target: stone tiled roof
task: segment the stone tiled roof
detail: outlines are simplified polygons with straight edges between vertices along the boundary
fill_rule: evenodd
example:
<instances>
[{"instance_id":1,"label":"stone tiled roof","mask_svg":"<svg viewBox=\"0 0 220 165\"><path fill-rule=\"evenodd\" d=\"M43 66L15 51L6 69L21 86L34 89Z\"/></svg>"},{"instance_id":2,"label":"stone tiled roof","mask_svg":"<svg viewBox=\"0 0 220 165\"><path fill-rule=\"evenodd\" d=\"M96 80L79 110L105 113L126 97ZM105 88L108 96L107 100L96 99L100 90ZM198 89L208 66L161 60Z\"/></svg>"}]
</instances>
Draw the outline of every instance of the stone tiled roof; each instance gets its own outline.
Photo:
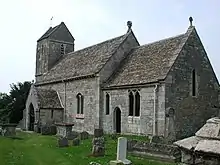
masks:
<instances>
[{"instance_id":1,"label":"stone tiled roof","mask_svg":"<svg viewBox=\"0 0 220 165\"><path fill-rule=\"evenodd\" d=\"M61 80L68 78L79 77L90 75L98 73L108 60L114 53L120 45L127 37L130 33L130 32L126 34L106 41L86 48L81 50L80 50L67 54L65 58L63 59L56 65L50 71L44 75L44 82L56 80L56 81Z\"/></svg>"},{"instance_id":2,"label":"stone tiled roof","mask_svg":"<svg viewBox=\"0 0 220 165\"><path fill-rule=\"evenodd\" d=\"M188 37L188 33L180 35L166 39L155 42L145 45L134 48L123 62L121 66L118 70L109 80L105 85L106 87L126 85L135 84L140 84L154 82L160 80L165 79L168 72L182 48Z\"/></svg>"},{"instance_id":3,"label":"stone tiled roof","mask_svg":"<svg viewBox=\"0 0 220 165\"><path fill-rule=\"evenodd\" d=\"M38 103L40 108L51 109L63 109L62 105L61 104L58 94L55 90L47 89L36 88L37 95L38 99Z\"/></svg>"}]
</instances>

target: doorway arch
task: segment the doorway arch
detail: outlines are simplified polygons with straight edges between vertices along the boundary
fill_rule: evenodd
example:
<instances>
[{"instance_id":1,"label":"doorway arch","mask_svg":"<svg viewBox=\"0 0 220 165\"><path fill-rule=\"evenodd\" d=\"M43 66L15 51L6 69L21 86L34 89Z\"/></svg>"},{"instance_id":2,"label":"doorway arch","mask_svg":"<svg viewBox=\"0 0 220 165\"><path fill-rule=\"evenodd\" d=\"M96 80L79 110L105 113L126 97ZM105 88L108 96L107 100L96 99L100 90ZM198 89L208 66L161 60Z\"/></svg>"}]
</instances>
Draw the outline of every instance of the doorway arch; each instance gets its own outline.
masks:
<instances>
[{"instance_id":1,"label":"doorway arch","mask_svg":"<svg viewBox=\"0 0 220 165\"><path fill-rule=\"evenodd\" d=\"M28 130L33 131L34 131L34 130L35 116L33 104L31 103L29 107L29 126Z\"/></svg>"},{"instance_id":2,"label":"doorway arch","mask_svg":"<svg viewBox=\"0 0 220 165\"><path fill-rule=\"evenodd\" d=\"M114 131L117 133L121 133L121 112L120 108L116 107L114 111L114 121L113 119L114 125Z\"/></svg>"}]
</instances>

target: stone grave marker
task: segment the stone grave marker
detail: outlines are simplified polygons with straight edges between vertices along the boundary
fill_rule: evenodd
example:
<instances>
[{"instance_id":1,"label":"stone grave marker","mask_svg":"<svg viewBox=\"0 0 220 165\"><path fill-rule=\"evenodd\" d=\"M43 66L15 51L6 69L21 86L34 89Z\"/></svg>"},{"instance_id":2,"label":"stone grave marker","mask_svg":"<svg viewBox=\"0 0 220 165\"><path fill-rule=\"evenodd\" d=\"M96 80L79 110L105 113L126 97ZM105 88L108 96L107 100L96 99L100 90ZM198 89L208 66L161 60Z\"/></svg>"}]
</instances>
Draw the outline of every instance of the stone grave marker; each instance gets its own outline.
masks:
<instances>
[{"instance_id":1,"label":"stone grave marker","mask_svg":"<svg viewBox=\"0 0 220 165\"><path fill-rule=\"evenodd\" d=\"M68 147L69 146L68 143L68 139L64 137L62 137L58 139L58 147Z\"/></svg>"},{"instance_id":2,"label":"stone grave marker","mask_svg":"<svg viewBox=\"0 0 220 165\"><path fill-rule=\"evenodd\" d=\"M115 161L110 161L110 164L112 165L116 165L123 164L130 165L131 163L131 161L127 159L126 160L127 152L127 138L123 137L119 137L118 139L117 150L117 160Z\"/></svg>"},{"instance_id":3,"label":"stone grave marker","mask_svg":"<svg viewBox=\"0 0 220 165\"><path fill-rule=\"evenodd\" d=\"M84 131L80 133L80 140L85 140L89 138L89 133L85 131Z\"/></svg>"},{"instance_id":4,"label":"stone grave marker","mask_svg":"<svg viewBox=\"0 0 220 165\"><path fill-rule=\"evenodd\" d=\"M79 138L75 138L74 140L73 138L72 145L75 146L79 146L80 144L80 139Z\"/></svg>"},{"instance_id":5,"label":"stone grave marker","mask_svg":"<svg viewBox=\"0 0 220 165\"><path fill-rule=\"evenodd\" d=\"M102 137L104 135L103 130L104 129L95 129L94 132L94 137Z\"/></svg>"},{"instance_id":6,"label":"stone grave marker","mask_svg":"<svg viewBox=\"0 0 220 165\"><path fill-rule=\"evenodd\" d=\"M104 156L105 154L105 141L103 131L103 129L95 129L94 132L94 136L92 142L93 146L92 151L92 155L95 156Z\"/></svg>"},{"instance_id":7,"label":"stone grave marker","mask_svg":"<svg viewBox=\"0 0 220 165\"><path fill-rule=\"evenodd\" d=\"M68 140L73 140L78 137L79 134L76 132L74 131L70 131L72 132L68 132L70 133L66 136Z\"/></svg>"}]
</instances>

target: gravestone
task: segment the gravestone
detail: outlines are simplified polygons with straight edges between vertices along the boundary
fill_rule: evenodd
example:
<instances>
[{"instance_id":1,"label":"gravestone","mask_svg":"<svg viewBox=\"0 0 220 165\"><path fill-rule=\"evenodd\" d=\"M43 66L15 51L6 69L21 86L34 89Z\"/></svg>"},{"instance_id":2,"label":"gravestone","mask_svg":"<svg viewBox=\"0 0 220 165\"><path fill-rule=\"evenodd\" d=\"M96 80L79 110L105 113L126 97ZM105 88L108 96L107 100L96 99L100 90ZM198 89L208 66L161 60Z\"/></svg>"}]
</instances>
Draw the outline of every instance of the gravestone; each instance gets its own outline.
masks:
<instances>
[{"instance_id":1,"label":"gravestone","mask_svg":"<svg viewBox=\"0 0 220 165\"><path fill-rule=\"evenodd\" d=\"M69 146L68 143L68 139L64 137L62 137L58 139L58 147L68 147Z\"/></svg>"},{"instance_id":2,"label":"gravestone","mask_svg":"<svg viewBox=\"0 0 220 165\"><path fill-rule=\"evenodd\" d=\"M2 131L1 132L2 136L11 137L15 136L16 134L16 124L3 124L2 127Z\"/></svg>"},{"instance_id":3,"label":"gravestone","mask_svg":"<svg viewBox=\"0 0 220 165\"><path fill-rule=\"evenodd\" d=\"M57 129L55 125L52 125L46 124L42 126L41 129L41 134L44 135L56 135L57 131ZM39 130L38 131L39 127L37 125L35 128L35 132L37 132L38 134Z\"/></svg>"},{"instance_id":4,"label":"gravestone","mask_svg":"<svg viewBox=\"0 0 220 165\"><path fill-rule=\"evenodd\" d=\"M72 127L75 125L72 123L55 123L55 124L57 127L57 134L56 135L60 137L66 137L68 138L72 135L70 135L72 131ZM71 138L70 140L72 140Z\"/></svg>"},{"instance_id":5,"label":"gravestone","mask_svg":"<svg viewBox=\"0 0 220 165\"><path fill-rule=\"evenodd\" d=\"M104 129L95 129L94 132L94 137L102 137L104 135L103 130Z\"/></svg>"},{"instance_id":6,"label":"gravestone","mask_svg":"<svg viewBox=\"0 0 220 165\"><path fill-rule=\"evenodd\" d=\"M92 141L93 146L92 151L92 155L97 156L104 156L105 154L105 139L103 135L104 135L103 133L103 129L95 129L94 132L94 137Z\"/></svg>"},{"instance_id":7,"label":"gravestone","mask_svg":"<svg viewBox=\"0 0 220 165\"><path fill-rule=\"evenodd\" d=\"M79 146L80 144L80 139L79 138L75 138L74 140L73 138L72 145L75 146Z\"/></svg>"},{"instance_id":8,"label":"gravestone","mask_svg":"<svg viewBox=\"0 0 220 165\"><path fill-rule=\"evenodd\" d=\"M80 140L85 140L89 138L89 133L85 131L84 131L79 134L80 138Z\"/></svg>"},{"instance_id":9,"label":"gravestone","mask_svg":"<svg viewBox=\"0 0 220 165\"><path fill-rule=\"evenodd\" d=\"M121 137L118 138L117 151L117 160L115 161L110 161L110 164L113 165L125 164L130 165L131 163L131 161L127 159L126 160L127 150L127 138Z\"/></svg>"},{"instance_id":10,"label":"gravestone","mask_svg":"<svg viewBox=\"0 0 220 165\"><path fill-rule=\"evenodd\" d=\"M72 131L68 133L66 138L69 140L73 140L78 137L79 134L77 132L73 131Z\"/></svg>"},{"instance_id":11,"label":"gravestone","mask_svg":"<svg viewBox=\"0 0 220 165\"><path fill-rule=\"evenodd\" d=\"M104 156L105 152L105 141L104 137L97 137L93 138L93 142L92 140L93 146L92 151L92 155L97 156Z\"/></svg>"}]
</instances>

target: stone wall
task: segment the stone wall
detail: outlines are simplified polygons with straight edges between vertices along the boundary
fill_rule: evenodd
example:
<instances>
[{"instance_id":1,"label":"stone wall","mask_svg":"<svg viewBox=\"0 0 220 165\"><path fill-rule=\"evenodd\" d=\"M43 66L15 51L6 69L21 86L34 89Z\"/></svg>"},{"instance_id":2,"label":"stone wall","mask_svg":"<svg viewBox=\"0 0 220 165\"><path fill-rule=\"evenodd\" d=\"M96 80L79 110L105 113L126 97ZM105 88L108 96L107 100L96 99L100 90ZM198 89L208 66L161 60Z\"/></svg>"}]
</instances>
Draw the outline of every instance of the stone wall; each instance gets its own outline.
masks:
<instances>
[{"instance_id":1,"label":"stone wall","mask_svg":"<svg viewBox=\"0 0 220 165\"><path fill-rule=\"evenodd\" d=\"M48 70L50 70L58 61L59 60L64 57L65 57L67 53L73 52L74 48L74 44L72 43L61 41L54 40L50 40L49 44L49 48L48 63ZM64 55L61 55L61 44L63 44L64 48Z\"/></svg>"},{"instance_id":2,"label":"stone wall","mask_svg":"<svg viewBox=\"0 0 220 165\"><path fill-rule=\"evenodd\" d=\"M39 119L39 109L37 100L35 99L37 94L36 91L35 89L34 91L33 85L30 89L28 97L27 97L25 110L22 112L26 114L23 114L23 117L25 117L24 121L25 123L25 128L27 131L30 123L29 114L31 104L32 104L34 108L35 120L36 121L40 120Z\"/></svg>"},{"instance_id":3,"label":"stone wall","mask_svg":"<svg viewBox=\"0 0 220 165\"><path fill-rule=\"evenodd\" d=\"M155 85L151 85L151 86L131 88L127 89L120 89L104 90L103 93L103 105L102 109L103 113L103 128L106 133L113 133L115 128L114 127L114 111L116 107L120 108L121 112L121 132L124 133L140 134L151 135L153 134L154 102L154 93ZM160 84L156 93L155 105L156 111L156 135L164 135L165 127L165 96L164 85ZM140 95L140 117L134 116L129 116L129 90L138 90ZM105 102L105 96L108 92L110 96L110 111L109 115L106 115Z\"/></svg>"},{"instance_id":4,"label":"stone wall","mask_svg":"<svg viewBox=\"0 0 220 165\"><path fill-rule=\"evenodd\" d=\"M63 44L64 48L64 54L69 53L74 51L74 39L69 31L62 21L62 23L59 25L59 28L53 32L49 38L44 39L37 42L36 59L36 72L35 74L36 78L36 82L38 82L42 81L42 74L43 74L49 71L59 60L65 56L61 54L61 44Z\"/></svg>"},{"instance_id":5,"label":"stone wall","mask_svg":"<svg viewBox=\"0 0 220 165\"><path fill-rule=\"evenodd\" d=\"M62 122L63 120L63 110L47 109L40 109L40 121L41 125L45 125L46 123L51 121L52 122L56 122L54 123L58 122Z\"/></svg>"},{"instance_id":6,"label":"stone wall","mask_svg":"<svg viewBox=\"0 0 220 165\"><path fill-rule=\"evenodd\" d=\"M51 84L45 85L41 85L42 88L53 89L57 91L58 93L64 108L65 109L64 114L65 114L64 119L65 122L74 123L76 124L73 127L74 131L86 131L92 134L94 130L95 126L97 129L99 126L99 79L97 78L89 78L85 79L77 80L61 83ZM76 95L80 92L82 94L84 98L84 105L83 107L84 115L77 116L77 100Z\"/></svg>"},{"instance_id":7,"label":"stone wall","mask_svg":"<svg viewBox=\"0 0 220 165\"><path fill-rule=\"evenodd\" d=\"M174 65L171 69L167 77L166 82L166 108L172 107L175 112L174 119L175 117L175 130L176 138L179 139L190 136L194 133L204 124L205 124L206 120L214 116L217 116L217 109L213 107L218 105L218 91L219 85L216 77L209 60L203 47L195 31L193 31L184 47L176 61ZM192 70L195 69L196 73L196 96L192 96Z\"/></svg>"}]
</instances>

